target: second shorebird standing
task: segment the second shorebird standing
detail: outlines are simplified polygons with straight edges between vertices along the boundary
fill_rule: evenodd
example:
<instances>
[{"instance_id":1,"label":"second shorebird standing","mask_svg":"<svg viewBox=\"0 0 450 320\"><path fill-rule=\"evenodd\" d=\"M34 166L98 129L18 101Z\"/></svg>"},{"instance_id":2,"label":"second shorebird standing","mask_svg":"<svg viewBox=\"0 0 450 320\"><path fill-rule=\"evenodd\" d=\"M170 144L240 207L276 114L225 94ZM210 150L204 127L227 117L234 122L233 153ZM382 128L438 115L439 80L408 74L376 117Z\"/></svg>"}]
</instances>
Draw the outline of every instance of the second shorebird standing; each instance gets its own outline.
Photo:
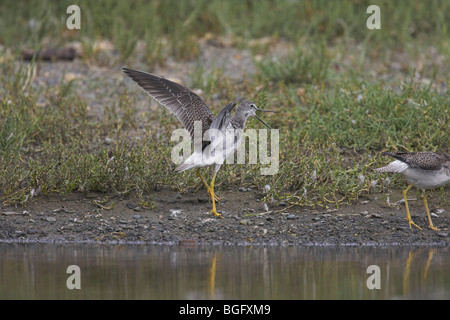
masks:
<instances>
[{"instance_id":1,"label":"second shorebird standing","mask_svg":"<svg viewBox=\"0 0 450 320\"><path fill-rule=\"evenodd\" d=\"M384 167L373 170L377 172L395 172L400 173L405 177L410 185L402 192L407 213L407 219L411 230L413 225L420 229L412 220L409 209L406 194L414 186L424 190L422 195L429 222L429 227L434 230L440 230L433 225L427 203L425 189L429 189L439 187L444 185L450 183L450 155L445 153L425 152L384 152L383 154L390 156L397 159Z\"/></svg>"},{"instance_id":2,"label":"second shorebird standing","mask_svg":"<svg viewBox=\"0 0 450 320\"><path fill-rule=\"evenodd\" d=\"M246 121L249 117L255 117L270 129L268 125L256 115L256 111L271 112L275 111L262 110L258 108L254 102L246 100L241 101L232 117L231 112L237 103L230 103L215 117L209 108L198 95L187 88L181 85L164 78L145 72L123 68L123 72L139 85L153 98L172 112L189 132L195 144L197 139L203 139L199 141L202 145L201 152L197 152L194 148L194 153L175 169L176 172L181 172L189 169L196 168L196 173L202 181L207 189L213 205L212 212L217 217L221 216L216 209L215 201L220 200L214 193L214 185L216 174L228 156L234 153L239 147L242 141L242 133L245 127ZM213 165L214 165L214 173L209 186L200 173L198 168ZM201 127L201 137L194 136L195 124L199 120ZM219 140L219 149L211 148L212 142L220 136L225 140ZM204 132L208 130L211 130L210 137L210 141L203 141ZM231 135L227 134L228 131L235 132ZM224 149L220 149L222 145Z\"/></svg>"}]
</instances>

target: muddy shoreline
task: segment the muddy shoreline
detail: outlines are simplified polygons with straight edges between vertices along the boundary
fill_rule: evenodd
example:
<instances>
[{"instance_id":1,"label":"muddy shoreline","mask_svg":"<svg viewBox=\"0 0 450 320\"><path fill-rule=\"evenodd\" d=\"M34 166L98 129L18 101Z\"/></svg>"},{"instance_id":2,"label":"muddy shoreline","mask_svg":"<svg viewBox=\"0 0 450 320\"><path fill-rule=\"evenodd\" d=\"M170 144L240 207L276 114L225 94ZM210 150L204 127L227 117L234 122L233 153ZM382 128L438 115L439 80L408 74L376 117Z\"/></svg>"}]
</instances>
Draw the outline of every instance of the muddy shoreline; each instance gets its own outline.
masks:
<instances>
[{"instance_id":1,"label":"muddy shoreline","mask_svg":"<svg viewBox=\"0 0 450 320\"><path fill-rule=\"evenodd\" d=\"M266 207L261 200L261 192L257 190L242 191L234 190L223 190L219 193L222 199L217 208L223 219L215 218L210 214L210 205L206 194L201 189L196 192L179 193L172 191L157 191L152 196L155 208L140 207L136 199L131 196L122 198L109 194L97 193L44 196L34 199L24 207L2 206L0 212L0 242L88 243L123 244L150 244L194 246L201 245L315 245L375 245L382 246L397 245L446 246L450 245L449 220L450 205L437 209L432 203L437 202L438 192L434 193L429 203L434 223L441 231L429 230L424 208L420 199L410 202L413 220L424 230L408 228L404 205L400 203L389 206L382 200L382 195L372 195L353 204L336 208L306 208L283 203ZM401 199L400 191L394 191L390 199Z\"/></svg>"}]
</instances>

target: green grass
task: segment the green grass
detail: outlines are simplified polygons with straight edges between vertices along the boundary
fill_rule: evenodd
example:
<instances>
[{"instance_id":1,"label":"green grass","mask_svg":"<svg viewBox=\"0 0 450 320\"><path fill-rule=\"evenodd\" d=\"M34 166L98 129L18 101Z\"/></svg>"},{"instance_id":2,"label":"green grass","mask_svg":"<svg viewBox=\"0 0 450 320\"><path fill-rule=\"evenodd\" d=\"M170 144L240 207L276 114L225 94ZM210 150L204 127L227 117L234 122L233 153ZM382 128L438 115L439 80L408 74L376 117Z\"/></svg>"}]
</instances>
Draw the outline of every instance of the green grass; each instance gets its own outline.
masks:
<instances>
[{"instance_id":1,"label":"green grass","mask_svg":"<svg viewBox=\"0 0 450 320\"><path fill-rule=\"evenodd\" d=\"M325 45L316 45L311 48L306 49L302 46L299 46L286 56L281 58L273 57L268 58L262 61L256 62L257 67L265 79L276 82L297 83L318 83L322 81L326 78L330 62L329 58L326 56Z\"/></svg>"},{"instance_id":2,"label":"green grass","mask_svg":"<svg viewBox=\"0 0 450 320\"><path fill-rule=\"evenodd\" d=\"M68 32L64 24L67 18L66 8L74 2L67 0L57 1L53 0L4 0L0 6L0 43L14 50L20 50L26 47L38 47L46 45L57 45L73 41L82 41L88 48L90 43L98 39L110 39L120 53L119 63L135 54L137 40L145 40L147 45L146 56L148 61L160 61L170 54L178 59L188 59L198 56L198 47L193 40L210 32L220 35L229 35L246 40L269 36L285 39L294 43L307 39L314 43L321 38L329 44L337 41L347 43L355 41L363 44L372 50L383 48L407 47L411 42L418 41L432 42L440 46L447 46L450 27L450 2L441 0L427 1L413 1L404 0L394 1L337 1L315 0L296 1L274 0L249 1L233 0L225 1L213 0L115 1L117 0L97 1L80 0L76 3L81 9L81 30L77 32ZM365 26L368 15L365 10L372 3L381 7L381 30L369 32Z\"/></svg>"},{"instance_id":3,"label":"green grass","mask_svg":"<svg viewBox=\"0 0 450 320\"><path fill-rule=\"evenodd\" d=\"M136 192L145 204L148 194L161 187L182 190L202 187L193 171L175 175L169 153L174 144L169 140L172 130L181 126L161 108L161 112L143 112L137 109L135 96L121 87L117 88L118 101L114 103L98 101L107 110L101 119L89 115L87 102L76 81L62 81L56 86L31 85L30 81L40 62L28 63L13 62L23 48L38 48L80 40L84 49L83 61L111 68L130 62L145 63L150 68L167 63L168 56L181 62L199 59L201 46L198 40L210 32L217 36L231 36L237 48L249 48L263 59L255 59L256 71L237 80L230 79L220 65L207 70L200 60L183 71L191 77L190 87L203 90L202 95L217 113L218 109L237 97L247 97L257 102L260 107L278 110L278 114L263 114L265 122L280 130L280 165L278 175L260 176L261 164L224 166L217 176L217 189L240 185L257 187L272 186L264 201L286 201L291 205L314 206L336 206L351 202L368 193L382 191L385 187L371 169L386 162L379 155L382 150L448 150L450 101L448 91L438 92L437 88L449 83L449 63L436 63L438 59L450 60L450 43L448 39L450 2L445 1L325 1L165 1L78 1L82 11L82 30L76 33L65 30L66 8L71 1L3 1L0 5L0 44L11 51L0 53L0 192L4 204L26 203L37 189L43 194L98 191L126 195ZM267 37L288 44L288 50L281 56L266 55L269 45L251 49L250 40ZM382 30L369 32L365 27L365 10L369 4L378 4L382 11ZM100 39L111 41L118 53L106 58L94 50L94 42ZM389 70L395 54L403 54L408 61L398 72ZM424 61L426 65L419 70L425 82L415 79L415 68ZM137 54L138 41L144 41L145 54ZM260 122L249 120L248 128L261 128Z\"/></svg>"},{"instance_id":4,"label":"green grass","mask_svg":"<svg viewBox=\"0 0 450 320\"><path fill-rule=\"evenodd\" d=\"M291 90L292 102L300 106L300 108L286 108L286 115L288 119L296 119L285 126L294 130L298 130L298 121L302 122L299 134L308 136L309 140L325 145L335 143L341 147L357 150L374 150L398 148L403 148L407 150L433 150L438 146L447 147L448 141L448 121L450 113L448 106L448 97L412 83L402 87L399 94L379 83L371 83L355 81L340 81L338 88L327 90L320 90L310 87L306 91L305 103L302 109L302 102L296 95L296 91ZM304 110L313 104L309 110Z\"/></svg>"},{"instance_id":5,"label":"green grass","mask_svg":"<svg viewBox=\"0 0 450 320\"><path fill-rule=\"evenodd\" d=\"M280 128L280 172L273 176L260 176L259 165L224 166L218 177L218 188L233 184L263 187L268 183L272 189L267 199L288 200L290 204L330 206L353 201L363 194L379 189L370 184L380 178L369 169L376 162L378 151L385 149L434 150L448 144L448 121L449 117L448 98L412 84L406 85L399 94L380 85L354 81L341 81L339 89L319 89L313 86L307 87L304 93L305 99L303 104L295 89L284 86L260 91L254 98L262 106L269 103L278 105L279 114L266 116L265 120L275 128ZM162 131L162 139L154 139L149 133L142 133L142 139L136 140L128 133L138 127L134 100L125 91L116 105L108 106L107 116L99 121L88 117L83 99L76 94L76 85L62 82L57 88L44 92L46 103L36 103L40 90L29 88L24 92L19 89L26 78L22 69L13 77L2 80L0 147L0 187L4 194L4 203L24 202L29 199L30 192L39 188L43 194L98 191L125 194L136 192L141 195L150 193L158 186L170 186L178 191L199 186L194 173L174 174L170 156L172 144L168 142L176 121L172 116L167 119ZM226 91L251 94L255 89L254 84L238 85L226 80L222 86L230 86ZM149 122L162 120L157 112L147 118ZM209 77L205 84L216 83L216 77ZM259 127L256 121L250 121L249 127ZM113 142L106 145L105 137L110 137ZM351 161L343 161L350 155ZM361 183L360 175L366 177Z\"/></svg>"}]
</instances>

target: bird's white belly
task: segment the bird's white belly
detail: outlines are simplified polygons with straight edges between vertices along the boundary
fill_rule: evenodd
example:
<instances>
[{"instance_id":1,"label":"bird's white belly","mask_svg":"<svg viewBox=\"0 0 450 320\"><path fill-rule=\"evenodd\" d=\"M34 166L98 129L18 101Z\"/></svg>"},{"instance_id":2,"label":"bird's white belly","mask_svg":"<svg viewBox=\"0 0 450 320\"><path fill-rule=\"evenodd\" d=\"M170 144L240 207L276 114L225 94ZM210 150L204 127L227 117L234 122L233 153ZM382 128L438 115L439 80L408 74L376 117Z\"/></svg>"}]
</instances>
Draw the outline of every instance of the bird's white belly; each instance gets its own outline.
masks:
<instances>
[{"instance_id":1,"label":"bird's white belly","mask_svg":"<svg viewBox=\"0 0 450 320\"><path fill-rule=\"evenodd\" d=\"M229 129L223 134L221 138L223 140L213 142L210 149L205 148L203 155L206 159L206 161L210 161L215 164L222 165L226 159L230 156L234 154L239 147L242 142L242 130Z\"/></svg>"},{"instance_id":2,"label":"bird's white belly","mask_svg":"<svg viewBox=\"0 0 450 320\"><path fill-rule=\"evenodd\" d=\"M439 187L444 185L450 182L450 176L445 174L444 170L436 171L432 171L415 168L408 168L402 172L409 184L413 184L417 187L423 189L429 189Z\"/></svg>"},{"instance_id":3,"label":"bird's white belly","mask_svg":"<svg viewBox=\"0 0 450 320\"><path fill-rule=\"evenodd\" d=\"M196 150L183 162L189 166L186 168L196 168L208 166L213 165L222 165L226 159L236 151L239 147L242 142L242 130L231 130L209 145L202 151Z\"/></svg>"}]
</instances>

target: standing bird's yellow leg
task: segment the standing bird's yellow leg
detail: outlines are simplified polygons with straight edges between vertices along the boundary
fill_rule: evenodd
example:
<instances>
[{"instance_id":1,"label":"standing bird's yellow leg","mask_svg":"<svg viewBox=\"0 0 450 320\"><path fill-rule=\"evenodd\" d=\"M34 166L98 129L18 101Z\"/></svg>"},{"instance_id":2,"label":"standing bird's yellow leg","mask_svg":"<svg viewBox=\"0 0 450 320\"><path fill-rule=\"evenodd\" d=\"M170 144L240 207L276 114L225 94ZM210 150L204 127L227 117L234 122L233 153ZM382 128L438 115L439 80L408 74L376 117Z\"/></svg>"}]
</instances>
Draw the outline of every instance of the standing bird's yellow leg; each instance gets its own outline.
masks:
<instances>
[{"instance_id":1,"label":"standing bird's yellow leg","mask_svg":"<svg viewBox=\"0 0 450 320\"><path fill-rule=\"evenodd\" d=\"M441 230L435 227L432 222L430 213L428 208L427 201L426 193L424 191L422 195L424 203L426 212L428 217L429 223L429 228L433 229L432 230L438 231Z\"/></svg>"},{"instance_id":2,"label":"standing bird's yellow leg","mask_svg":"<svg viewBox=\"0 0 450 320\"><path fill-rule=\"evenodd\" d=\"M210 187L202 176L199 171L199 169L197 169L196 172L198 176L204 184L207 189L209 196L210 200L212 196L212 193ZM217 201L221 200L219 199L221 198L216 195L214 195L214 199Z\"/></svg>"},{"instance_id":3,"label":"standing bird's yellow leg","mask_svg":"<svg viewBox=\"0 0 450 320\"><path fill-rule=\"evenodd\" d=\"M411 231L412 229L412 225L413 225L419 229L422 230L422 229L413 222L411 217L409 209L406 195L410 188L414 186L411 184L402 192L405 203L405 205L407 213L407 218Z\"/></svg>"},{"instance_id":4,"label":"standing bird's yellow leg","mask_svg":"<svg viewBox=\"0 0 450 320\"><path fill-rule=\"evenodd\" d=\"M212 194L211 199L212 197L212 202L213 206L212 213L217 217L222 217L218 212L217 214L215 202L214 187L215 178L217 173L217 171L215 171L211 182L210 190Z\"/></svg>"}]
</instances>

